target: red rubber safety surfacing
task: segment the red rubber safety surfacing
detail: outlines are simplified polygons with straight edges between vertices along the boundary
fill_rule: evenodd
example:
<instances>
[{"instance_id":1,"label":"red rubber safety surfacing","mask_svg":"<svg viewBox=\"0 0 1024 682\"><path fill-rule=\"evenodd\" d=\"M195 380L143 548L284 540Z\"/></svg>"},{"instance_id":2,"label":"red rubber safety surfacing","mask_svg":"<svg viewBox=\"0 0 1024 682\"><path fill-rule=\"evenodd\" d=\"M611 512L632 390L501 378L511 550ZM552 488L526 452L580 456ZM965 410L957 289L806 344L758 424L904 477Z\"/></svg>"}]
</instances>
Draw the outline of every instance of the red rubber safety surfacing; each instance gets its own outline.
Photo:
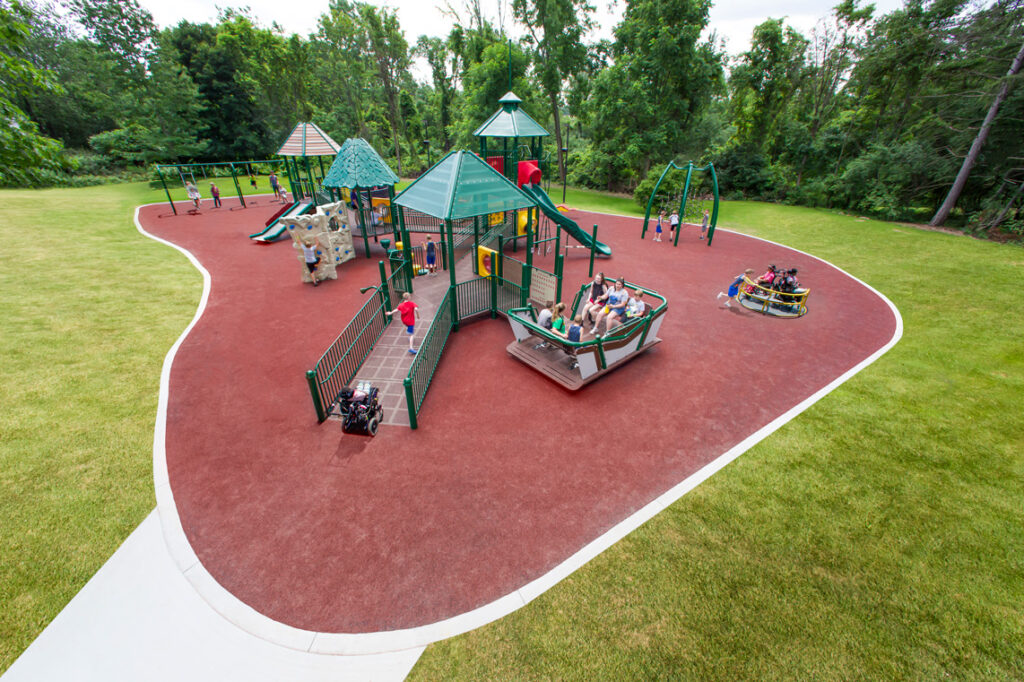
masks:
<instances>
[{"instance_id":1,"label":"red rubber safety surfacing","mask_svg":"<svg viewBox=\"0 0 1024 682\"><path fill-rule=\"evenodd\" d=\"M641 221L572 211L569 215L584 226L600 224L599 237L613 247L614 257L598 261L599 270L653 287L670 299L662 344L577 393L568 392L506 354L512 333L503 319L473 322L452 335L419 417L421 428L382 427L376 439L342 434L336 423L317 424L304 375L366 299L358 289L376 283L380 247L339 267L339 279L314 288L299 281L302 266L288 240L261 249L246 238L280 205L268 203L237 211L226 208L172 217L165 206L145 206L138 217L145 230L191 251L212 275L209 305L176 354L170 374L166 443L168 473L184 532L205 568L228 592L275 621L312 631L357 633L402 629L436 622L490 603L546 573L596 537L883 347L896 332L898 320L884 299L834 267L788 248L720 230L711 249L697 239L697 229L684 227L679 247L639 239ZM807 317L780 319L721 304L714 296L747 267L762 271L768 263L799 268L801 281L812 289ZM566 260L566 302L586 279L587 252L578 248Z\"/></svg>"}]
</instances>

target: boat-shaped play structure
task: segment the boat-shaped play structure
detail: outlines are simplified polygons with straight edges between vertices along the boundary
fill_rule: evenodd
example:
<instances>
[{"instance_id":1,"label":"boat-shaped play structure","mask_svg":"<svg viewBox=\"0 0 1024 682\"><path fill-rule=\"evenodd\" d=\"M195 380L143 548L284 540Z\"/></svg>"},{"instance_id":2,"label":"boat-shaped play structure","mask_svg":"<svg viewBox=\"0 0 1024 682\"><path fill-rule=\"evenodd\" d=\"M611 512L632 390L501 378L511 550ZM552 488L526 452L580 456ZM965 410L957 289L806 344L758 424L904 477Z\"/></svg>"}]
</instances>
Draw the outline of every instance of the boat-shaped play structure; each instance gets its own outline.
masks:
<instances>
[{"instance_id":1,"label":"boat-shaped play structure","mask_svg":"<svg viewBox=\"0 0 1024 682\"><path fill-rule=\"evenodd\" d=\"M667 300L656 291L628 282L625 287L630 291L641 290L649 300L644 315L627 320L599 338L585 333L578 342L572 342L538 325L536 307L528 306L508 310L507 317L516 339L505 348L510 355L568 389L576 390L625 364L661 341L657 335L667 312ZM590 284L586 283L576 294L568 319L573 319Z\"/></svg>"}]
</instances>

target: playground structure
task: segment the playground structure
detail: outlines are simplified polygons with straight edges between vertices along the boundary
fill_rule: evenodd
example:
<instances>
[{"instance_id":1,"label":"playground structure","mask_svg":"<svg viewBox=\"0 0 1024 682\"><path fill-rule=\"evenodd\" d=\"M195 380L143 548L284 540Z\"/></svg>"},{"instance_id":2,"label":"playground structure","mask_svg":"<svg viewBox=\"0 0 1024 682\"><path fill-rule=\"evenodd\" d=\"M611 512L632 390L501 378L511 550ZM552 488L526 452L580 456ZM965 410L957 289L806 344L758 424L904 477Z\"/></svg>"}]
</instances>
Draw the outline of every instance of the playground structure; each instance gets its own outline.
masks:
<instances>
[{"instance_id":1,"label":"playground structure","mask_svg":"<svg viewBox=\"0 0 1024 682\"><path fill-rule=\"evenodd\" d=\"M177 164L157 164L156 168L161 184L174 215L178 214L177 209L169 191L163 171L176 172L183 185L189 182L199 187L195 177L196 172L201 172L205 180L208 176L207 170L226 169L232 178L241 207L245 208L246 204L238 178L239 173L246 176L253 172L255 167L265 167L269 166L272 172L285 162L277 158L276 160L255 160L232 162L220 162Z\"/></svg>"},{"instance_id":2,"label":"playground structure","mask_svg":"<svg viewBox=\"0 0 1024 682\"><path fill-rule=\"evenodd\" d=\"M520 162L532 160L546 177L550 160L544 153L543 139L550 134L524 111L520 109L521 99L510 91L499 99L500 108L480 126L472 134L479 139L479 154L490 165L512 182L516 182ZM496 138L501 140L501 148L488 147L488 138Z\"/></svg>"},{"instance_id":3,"label":"playground structure","mask_svg":"<svg viewBox=\"0 0 1024 682\"><path fill-rule=\"evenodd\" d=\"M357 231L362 236L366 257L370 258L369 239L371 234L376 242L380 234L393 234L396 243L402 240L398 230L398 225L392 216L391 203L394 197L394 186L400 180L369 143L360 138L349 138L342 145L334 161L323 180L323 189L333 197L344 202L344 221L354 235Z\"/></svg>"},{"instance_id":4,"label":"playground structure","mask_svg":"<svg viewBox=\"0 0 1024 682\"><path fill-rule=\"evenodd\" d=\"M510 92L501 99L502 108L478 129L482 155L452 150L392 200L393 175L372 182L348 177L380 160L368 145L353 143L352 150L340 153L335 163L349 168L330 171L324 185L329 191L352 191L357 208L369 204L359 191L387 188L390 212L371 225L375 239L380 229L389 223L395 242L385 244L391 271L389 276L384 261L379 262L380 283L369 300L306 375L318 420L323 422L366 361L392 321L387 314L402 292L413 292L414 276L421 272L422 247L412 245L411 233L438 235L438 264L449 274L447 286L433 279L420 286L418 298L436 311L420 341L420 347L401 385L410 427L417 428L417 416L450 334L465 320L484 314L507 316L526 330L535 323L513 311L528 309L532 302L561 299L564 261L562 231L566 232L565 251L571 236L589 250L591 277L595 255L611 256L611 249L597 240L597 225L589 235L558 209L541 187L542 139L548 133L519 108L520 99ZM576 349L583 361L572 363L576 378L564 385L577 388L657 342L656 332L665 311L665 299L651 292L662 304L642 322L631 323L607 338L590 341ZM540 246L554 241L554 273L536 267L532 261ZM488 136L503 138L502 156L486 158ZM368 231L365 211L358 211L360 229L368 249ZM507 245L517 254L520 240L526 240L523 261L506 252ZM555 234L540 236L540 215ZM531 141L520 150L518 142L523 136Z\"/></svg>"},{"instance_id":5,"label":"playground structure","mask_svg":"<svg viewBox=\"0 0 1024 682\"><path fill-rule=\"evenodd\" d=\"M600 338L582 339L577 342L570 341L537 324L536 310L531 306L509 310L507 316L516 339L505 348L510 355L570 390L577 390L636 357L661 341L657 334L667 313L667 299L656 291L627 282L625 287L631 291L639 289L658 304L653 307L649 303L645 315L626 320ZM573 319L580 308L585 293L591 286L588 281L576 294L568 318Z\"/></svg>"},{"instance_id":6,"label":"playground structure","mask_svg":"<svg viewBox=\"0 0 1024 682\"><path fill-rule=\"evenodd\" d=\"M327 279L337 279L337 266L354 258L352 235L349 228L337 218L346 210L344 201L319 206L313 214L296 216L283 223L292 239L301 268L303 282L311 284L313 275L306 267L302 249L305 239L311 239L315 242L316 254L321 259L316 271L318 282Z\"/></svg>"},{"instance_id":7,"label":"playground structure","mask_svg":"<svg viewBox=\"0 0 1024 682\"><path fill-rule=\"evenodd\" d=\"M562 214L540 186L541 179L549 176L550 154L545 154L543 143L549 133L527 113L520 108L522 100L510 90L499 100L500 108L472 133L479 139L480 156L497 171L519 186L536 201L547 222L538 222L536 245L547 250L550 241L556 241L556 252L560 249L560 231L564 230L585 248L597 251L601 255L610 257L611 251L609 247L596 241L596 236L583 230L573 221ZM489 137L501 140L500 155L497 148L487 146ZM552 224L557 232L555 237L550 236Z\"/></svg>"},{"instance_id":8,"label":"playground structure","mask_svg":"<svg viewBox=\"0 0 1024 682\"><path fill-rule=\"evenodd\" d=\"M707 236L707 246L711 245L718 217L719 207L719 194L717 176L713 163L700 167L691 162L687 163L685 167L676 165L674 161L669 161L652 190L646 207L641 239L645 238L652 210L663 182L672 170L686 171L685 183L680 195L670 195L669 204L674 204L675 197L679 196L679 207L680 229L676 231L672 246L678 246L683 224L701 225L706 203L709 199L712 203ZM702 174L699 178L695 176L696 172Z\"/></svg>"},{"instance_id":9,"label":"playground structure","mask_svg":"<svg viewBox=\"0 0 1024 682\"><path fill-rule=\"evenodd\" d=\"M314 211L317 205L332 201L332 196L323 192L321 185L325 173L323 157L328 156L334 157L340 149L336 142L317 126L312 123L300 122L293 129L277 152L283 158L293 201L289 207L266 225L263 229L248 236L256 242L263 244L272 242L284 235L289 219ZM310 163L310 157L316 157L320 176L316 175Z\"/></svg>"},{"instance_id":10,"label":"playground structure","mask_svg":"<svg viewBox=\"0 0 1024 682\"><path fill-rule=\"evenodd\" d=\"M771 316L789 318L801 317L807 313L807 300L811 289L799 288L792 292L782 292L762 286L744 276L744 283L741 287L738 298L741 305L748 309Z\"/></svg>"}]
</instances>

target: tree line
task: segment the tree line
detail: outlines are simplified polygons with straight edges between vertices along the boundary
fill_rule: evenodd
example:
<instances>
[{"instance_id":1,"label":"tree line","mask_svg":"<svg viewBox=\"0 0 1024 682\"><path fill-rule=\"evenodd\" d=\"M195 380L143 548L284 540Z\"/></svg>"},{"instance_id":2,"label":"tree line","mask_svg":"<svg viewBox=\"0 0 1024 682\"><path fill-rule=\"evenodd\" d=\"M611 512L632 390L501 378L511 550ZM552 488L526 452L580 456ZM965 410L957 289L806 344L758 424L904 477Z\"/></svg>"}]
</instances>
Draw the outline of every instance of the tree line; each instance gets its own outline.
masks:
<instances>
[{"instance_id":1,"label":"tree line","mask_svg":"<svg viewBox=\"0 0 1024 682\"><path fill-rule=\"evenodd\" d=\"M629 0L611 39L588 43L594 9L586 0L511 0L513 27L494 25L476 0L451 13L450 33L408 42L395 12L355 0L332 0L310 35L289 34L276 25L266 26L247 11L222 10L215 24L187 22L160 30L136 0L0 0L0 117L0 186L87 184L111 175L141 173L153 163L238 160L270 156L296 122L313 120L338 140L359 135L375 146L401 175L414 175L451 148L477 148L471 132L491 114L509 85L524 100L523 107L553 134L547 148L572 185L635 193L643 202L667 161L714 162L724 195L844 209L881 217L943 223L947 216L975 231L1024 234L1024 91L1018 85L1024 49L1024 0L908 0L901 9L879 15L861 0L843 0L806 35L776 18L755 27L749 50L730 58L709 23L710 0ZM413 78L414 61L425 65L427 78Z\"/></svg>"}]
</instances>

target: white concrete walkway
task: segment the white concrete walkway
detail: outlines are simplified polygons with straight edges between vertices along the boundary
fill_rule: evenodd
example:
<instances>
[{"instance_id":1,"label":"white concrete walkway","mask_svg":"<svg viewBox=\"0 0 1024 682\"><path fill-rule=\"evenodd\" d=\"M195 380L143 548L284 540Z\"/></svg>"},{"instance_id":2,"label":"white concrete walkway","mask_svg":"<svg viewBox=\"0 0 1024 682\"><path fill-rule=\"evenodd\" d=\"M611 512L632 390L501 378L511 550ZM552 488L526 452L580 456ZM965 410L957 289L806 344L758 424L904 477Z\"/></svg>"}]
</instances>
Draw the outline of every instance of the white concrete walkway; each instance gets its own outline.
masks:
<instances>
[{"instance_id":1,"label":"white concrete walkway","mask_svg":"<svg viewBox=\"0 0 1024 682\"><path fill-rule=\"evenodd\" d=\"M198 594L173 561L167 549L158 516L154 510L2 677L2 682L35 682L63 680L82 682L178 682L275 681L403 680L421 655L423 647L393 653L359 656L314 654L273 644L243 631L215 612Z\"/></svg>"}]
</instances>

